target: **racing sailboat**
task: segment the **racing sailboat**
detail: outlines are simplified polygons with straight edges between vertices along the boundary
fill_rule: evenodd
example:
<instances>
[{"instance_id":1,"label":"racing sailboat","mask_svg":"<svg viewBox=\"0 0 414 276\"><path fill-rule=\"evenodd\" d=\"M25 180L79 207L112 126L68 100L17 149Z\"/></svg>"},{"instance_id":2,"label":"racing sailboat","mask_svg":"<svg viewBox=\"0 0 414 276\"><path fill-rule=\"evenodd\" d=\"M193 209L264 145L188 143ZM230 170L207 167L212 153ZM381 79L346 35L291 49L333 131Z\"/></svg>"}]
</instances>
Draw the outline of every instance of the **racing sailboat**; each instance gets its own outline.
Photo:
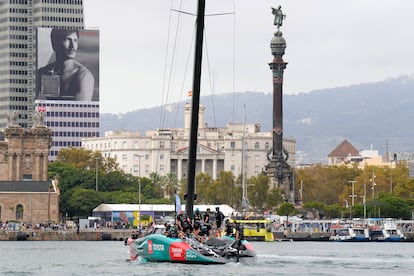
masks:
<instances>
[{"instance_id":1,"label":"racing sailboat","mask_svg":"<svg viewBox=\"0 0 414 276\"><path fill-rule=\"evenodd\" d=\"M171 262L188 263L211 264L223 264L235 261L254 260L256 256L254 248L248 241L242 240L241 245L237 246L234 238L228 237L212 238L205 244L191 238L176 238L168 237L162 233L156 233L156 232L138 239L128 239L128 244L130 248L130 259L132 260L138 257L146 261L153 262ZM190 135L188 163L187 185L186 206L186 215L191 218L193 215L193 211L195 195L195 180L198 126L199 105L200 95L201 73L205 7L205 0L198 0L197 22L194 66L192 104Z\"/></svg>"}]
</instances>

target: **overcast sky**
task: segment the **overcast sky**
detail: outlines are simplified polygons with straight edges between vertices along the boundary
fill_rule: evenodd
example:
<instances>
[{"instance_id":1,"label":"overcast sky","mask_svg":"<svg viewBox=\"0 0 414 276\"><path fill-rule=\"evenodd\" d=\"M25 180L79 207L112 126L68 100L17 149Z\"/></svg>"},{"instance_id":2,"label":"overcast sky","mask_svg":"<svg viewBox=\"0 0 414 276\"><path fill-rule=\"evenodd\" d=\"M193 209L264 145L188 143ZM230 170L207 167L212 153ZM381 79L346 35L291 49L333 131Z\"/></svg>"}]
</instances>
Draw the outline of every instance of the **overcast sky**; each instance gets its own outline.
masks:
<instances>
[{"instance_id":1,"label":"overcast sky","mask_svg":"<svg viewBox=\"0 0 414 276\"><path fill-rule=\"evenodd\" d=\"M414 25L414 1L408 0L266 0L206 0L206 14L229 13L235 14L206 17L205 24L202 95L234 92L254 91L268 93L272 92L272 76L268 64L272 60L269 45L276 28L273 24L274 17L270 9L281 5L286 17L281 30L287 43L284 59L288 64L284 74L284 94L307 92L318 89L350 85L365 82L373 82L408 74L412 76L414 69L414 37L411 30ZM100 28L100 91L101 113L122 113L187 99L187 93L192 87L192 82L195 16L170 11L174 9L196 14L196 0L84 0L86 28Z\"/></svg>"}]
</instances>

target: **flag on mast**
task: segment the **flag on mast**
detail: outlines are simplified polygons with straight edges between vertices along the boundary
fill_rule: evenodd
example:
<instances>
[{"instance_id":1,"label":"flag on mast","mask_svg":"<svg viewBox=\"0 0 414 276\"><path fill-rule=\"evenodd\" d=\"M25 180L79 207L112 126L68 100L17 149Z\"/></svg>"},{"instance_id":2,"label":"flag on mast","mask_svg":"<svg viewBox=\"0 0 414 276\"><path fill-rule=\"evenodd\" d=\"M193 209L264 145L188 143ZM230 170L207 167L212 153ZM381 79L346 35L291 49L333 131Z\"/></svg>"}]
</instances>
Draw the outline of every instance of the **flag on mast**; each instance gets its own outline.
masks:
<instances>
[{"instance_id":1,"label":"flag on mast","mask_svg":"<svg viewBox=\"0 0 414 276\"><path fill-rule=\"evenodd\" d=\"M176 214L179 214L181 211L181 202L180 197L175 191L175 208Z\"/></svg>"}]
</instances>

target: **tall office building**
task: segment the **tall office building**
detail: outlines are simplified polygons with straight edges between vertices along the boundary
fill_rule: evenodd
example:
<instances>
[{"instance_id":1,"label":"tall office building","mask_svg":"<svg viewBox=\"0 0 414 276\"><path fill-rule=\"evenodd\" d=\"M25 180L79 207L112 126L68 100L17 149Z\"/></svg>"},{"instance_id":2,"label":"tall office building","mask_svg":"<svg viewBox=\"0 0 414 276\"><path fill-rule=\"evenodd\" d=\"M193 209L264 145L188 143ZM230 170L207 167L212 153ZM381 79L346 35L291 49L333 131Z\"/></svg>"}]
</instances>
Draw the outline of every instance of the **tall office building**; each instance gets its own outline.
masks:
<instances>
[{"instance_id":1,"label":"tall office building","mask_svg":"<svg viewBox=\"0 0 414 276\"><path fill-rule=\"evenodd\" d=\"M23 127L30 127L32 123L32 115L34 111L45 112L45 122L53 131L53 143L51 151L54 156L63 145L70 146L80 146L80 140L83 135L92 136L97 136L99 132L99 32L95 30L84 30L83 0L0 0L0 128L4 128L7 123L7 116L10 111L16 111L18 115L18 124ZM38 69L54 62L56 58L51 45L52 29L69 30L78 30L78 47L75 51L76 60L85 65L93 75L93 90L89 99L68 96L63 89L60 73L56 70L47 76L38 76ZM89 120L83 120L84 114ZM78 121L82 121L81 128ZM77 91L72 91L74 95Z\"/></svg>"}]
</instances>

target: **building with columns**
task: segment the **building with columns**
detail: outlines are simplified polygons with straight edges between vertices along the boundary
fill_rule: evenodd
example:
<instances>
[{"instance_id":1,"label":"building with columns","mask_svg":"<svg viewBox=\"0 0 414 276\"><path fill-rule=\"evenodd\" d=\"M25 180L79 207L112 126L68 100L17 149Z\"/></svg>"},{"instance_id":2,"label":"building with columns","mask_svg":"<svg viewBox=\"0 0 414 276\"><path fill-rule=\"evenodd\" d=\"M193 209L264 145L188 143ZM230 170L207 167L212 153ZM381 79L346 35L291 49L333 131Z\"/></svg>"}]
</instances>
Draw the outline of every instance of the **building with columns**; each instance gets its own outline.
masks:
<instances>
[{"instance_id":1,"label":"building with columns","mask_svg":"<svg viewBox=\"0 0 414 276\"><path fill-rule=\"evenodd\" d=\"M122 170L136 176L144 176L148 177L150 173L156 172L162 175L173 173L180 179L186 176L187 172L191 113L191 104L186 104L184 111L184 128L172 128L147 131L143 134L138 131L107 131L104 137L84 138L81 146L92 151L99 150L103 156L116 158ZM244 173L249 177L254 176L263 171L265 166L268 162L268 157L272 144L272 132L262 132L259 124L228 123L225 127L207 127L204 121L205 106L200 106L196 170L196 174L203 172L211 175L213 179L217 178L220 171L231 171L236 177ZM294 166L296 147L296 140L292 138L283 139L284 148L289 152L291 165Z\"/></svg>"},{"instance_id":2,"label":"building with columns","mask_svg":"<svg viewBox=\"0 0 414 276\"><path fill-rule=\"evenodd\" d=\"M50 221L57 222L59 217L59 190L55 182L48 179L48 155L52 142L52 130L43 125L43 115L38 113L34 117L35 122L32 128L24 128L17 124L17 113L12 111L9 117L9 122L3 133L3 139L0 143L0 221L14 221L30 223L44 223Z\"/></svg>"}]
</instances>

